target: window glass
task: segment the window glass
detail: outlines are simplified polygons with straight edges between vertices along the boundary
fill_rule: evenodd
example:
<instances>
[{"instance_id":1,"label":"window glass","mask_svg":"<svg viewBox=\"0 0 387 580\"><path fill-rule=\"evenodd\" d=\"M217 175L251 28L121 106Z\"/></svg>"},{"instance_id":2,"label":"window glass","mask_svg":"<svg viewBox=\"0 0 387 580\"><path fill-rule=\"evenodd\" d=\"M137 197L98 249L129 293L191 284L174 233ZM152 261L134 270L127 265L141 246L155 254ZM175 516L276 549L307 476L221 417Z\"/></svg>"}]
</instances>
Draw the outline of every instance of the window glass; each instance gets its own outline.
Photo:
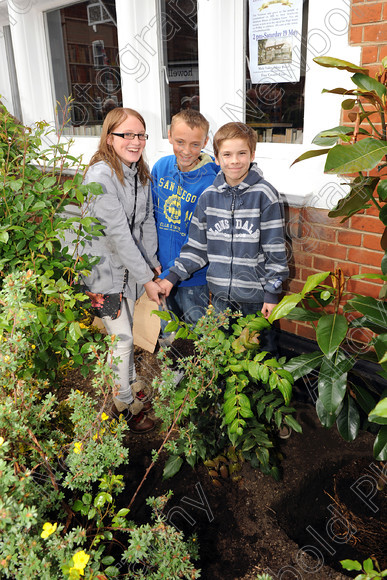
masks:
<instances>
[{"instance_id":1,"label":"window glass","mask_svg":"<svg viewBox=\"0 0 387 580\"><path fill-rule=\"evenodd\" d=\"M197 0L159 0L160 46L163 86L162 105L164 110L163 137L167 136L166 131L171 121L172 116L184 108L193 108L199 110L198 46L197 25Z\"/></svg>"},{"instance_id":2,"label":"window glass","mask_svg":"<svg viewBox=\"0 0 387 580\"><path fill-rule=\"evenodd\" d=\"M99 135L104 117L111 108L122 105L121 85L119 63L115 4L115 0L98 0L78 3L46 13L52 68L52 77L58 113L58 125L65 124L64 133L78 135ZM68 97L73 98L70 107L65 107Z\"/></svg>"},{"instance_id":3,"label":"window glass","mask_svg":"<svg viewBox=\"0 0 387 580\"><path fill-rule=\"evenodd\" d=\"M306 62L308 7L308 0L274 0L268 2L264 0L246 0L247 25L246 30L246 122L256 130L259 142L302 143L304 123L304 97Z\"/></svg>"}]
</instances>

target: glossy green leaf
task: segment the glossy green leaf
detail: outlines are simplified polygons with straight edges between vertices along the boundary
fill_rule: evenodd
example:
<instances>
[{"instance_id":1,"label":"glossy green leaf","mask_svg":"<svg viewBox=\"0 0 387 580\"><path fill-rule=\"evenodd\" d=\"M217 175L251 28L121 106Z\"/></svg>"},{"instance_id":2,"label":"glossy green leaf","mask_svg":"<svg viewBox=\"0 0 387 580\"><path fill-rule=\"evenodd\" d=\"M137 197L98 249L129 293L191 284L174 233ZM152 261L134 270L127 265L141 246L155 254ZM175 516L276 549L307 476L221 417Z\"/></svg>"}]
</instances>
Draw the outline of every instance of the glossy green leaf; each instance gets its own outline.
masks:
<instances>
[{"instance_id":1,"label":"glossy green leaf","mask_svg":"<svg viewBox=\"0 0 387 580\"><path fill-rule=\"evenodd\" d=\"M359 561L347 559L345 560L340 561L344 569L349 570L353 570L358 571L362 570L362 567Z\"/></svg>"},{"instance_id":2,"label":"glossy green leaf","mask_svg":"<svg viewBox=\"0 0 387 580\"><path fill-rule=\"evenodd\" d=\"M355 73L350 79L361 89L368 91L374 92L382 99L386 94L386 86L373 78L369 76L362 73Z\"/></svg>"},{"instance_id":3,"label":"glossy green leaf","mask_svg":"<svg viewBox=\"0 0 387 580\"><path fill-rule=\"evenodd\" d=\"M379 431L374 443L374 446L373 450L375 459L379 461L387 461L387 426L382 426Z\"/></svg>"},{"instance_id":4,"label":"glossy green leaf","mask_svg":"<svg viewBox=\"0 0 387 580\"><path fill-rule=\"evenodd\" d=\"M377 193L381 201L386 201L387 199L387 179L382 179L384 180L381 180L377 188Z\"/></svg>"},{"instance_id":5,"label":"glossy green leaf","mask_svg":"<svg viewBox=\"0 0 387 580\"><path fill-rule=\"evenodd\" d=\"M370 207L370 203L369 203L379 179L378 177L367 177L361 176L352 181L349 193L337 203L336 207L329 211L328 216L334 218L344 216L343 222L354 214L363 209Z\"/></svg>"},{"instance_id":6,"label":"glossy green leaf","mask_svg":"<svg viewBox=\"0 0 387 580\"><path fill-rule=\"evenodd\" d=\"M321 317L317 323L316 338L319 346L322 351L327 357L331 357L345 338L348 330L348 323L345 316L336 314L329 314Z\"/></svg>"},{"instance_id":7,"label":"glossy green leaf","mask_svg":"<svg viewBox=\"0 0 387 580\"><path fill-rule=\"evenodd\" d=\"M370 393L369 390L355 383L351 385L351 389L355 392L357 404L362 408L364 412L368 415L375 406L376 401Z\"/></svg>"},{"instance_id":8,"label":"glossy green leaf","mask_svg":"<svg viewBox=\"0 0 387 580\"><path fill-rule=\"evenodd\" d=\"M376 338L374 342L374 346L377 356L380 365L381 364L385 370L387 370L387 363L386 359L387 347L387 333L382 333L384 334L381 334Z\"/></svg>"},{"instance_id":9,"label":"glossy green leaf","mask_svg":"<svg viewBox=\"0 0 387 580\"><path fill-rule=\"evenodd\" d=\"M387 425L387 396L380 401L378 403L375 407L369 414L368 418L372 422L383 425Z\"/></svg>"},{"instance_id":10,"label":"glossy green leaf","mask_svg":"<svg viewBox=\"0 0 387 580\"><path fill-rule=\"evenodd\" d=\"M295 418L291 415L285 415L284 418L284 422L295 431L295 432L302 433L302 427Z\"/></svg>"},{"instance_id":11,"label":"glossy green leaf","mask_svg":"<svg viewBox=\"0 0 387 580\"><path fill-rule=\"evenodd\" d=\"M291 166L301 161L315 157L327 154L330 150L330 148L326 148L324 149L314 150L310 150L304 153L295 160L292 162Z\"/></svg>"},{"instance_id":12,"label":"glossy green leaf","mask_svg":"<svg viewBox=\"0 0 387 580\"><path fill-rule=\"evenodd\" d=\"M319 367L323 359L323 355L319 351L311 353L300 355L289 360L283 367L290 372L295 380L296 380L308 374L313 370Z\"/></svg>"},{"instance_id":13,"label":"glossy green leaf","mask_svg":"<svg viewBox=\"0 0 387 580\"><path fill-rule=\"evenodd\" d=\"M361 171L369 171L375 167L387 153L387 142L370 138L366 138L351 145L336 145L329 151L324 169L324 173L337 173L339 174L354 173Z\"/></svg>"},{"instance_id":14,"label":"glossy green leaf","mask_svg":"<svg viewBox=\"0 0 387 580\"><path fill-rule=\"evenodd\" d=\"M331 428L334 424L336 420L336 414L332 413L328 413L320 399L317 399L316 404L316 412L319 419L322 425L326 428Z\"/></svg>"},{"instance_id":15,"label":"glossy green leaf","mask_svg":"<svg viewBox=\"0 0 387 580\"><path fill-rule=\"evenodd\" d=\"M301 292L302 295L304 296L308 293L315 289L318 285L319 286L330 274L329 270L327 273L327 271L325 272L319 273L308 276L308 277Z\"/></svg>"},{"instance_id":16,"label":"glossy green leaf","mask_svg":"<svg viewBox=\"0 0 387 580\"><path fill-rule=\"evenodd\" d=\"M180 469L183 463L183 459L179 456L175 455L171 455L167 460L164 467L163 474L163 479L168 479L174 476Z\"/></svg>"},{"instance_id":17,"label":"glossy green leaf","mask_svg":"<svg viewBox=\"0 0 387 580\"><path fill-rule=\"evenodd\" d=\"M360 426L360 415L357 407L355 402L352 397L347 394L344 400L343 405L339 414L336 421L338 430L340 434L344 440L350 442L354 440L357 436L359 432Z\"/></svg>"},{"instance_id":18,"label":"glossy green leaf","mask_svg":"<svg viewBox=\"0 0 387 580\"><path fill-rule=\"evenodd\" d=\"M337 68L341 70L346 70L349 72L357 73L358 72L367 72L368 69L343 60L332 57L326 56L316 57L312 60L321 66L331 68Z\"/></svg>"},{"instance_id":19,"label":"glossy green leaf","mask_svg":"<svg viewBox=\"0 0 387 580\"><path fill-rule=\"evenodd\" d=\"M365 316L370 320L375 323L379 325L385 325L387 330L387 303L381 300L376 299L371 297L362 296L358 296L348 301L348 304L355 310L359 312Z\"/></svg>"},{"instance_id":20,"label":"glossy green leaf","mask_svg":"<svg viewBox=\"0 0 387 580\"><path fill-rule=\"evenodd\" d=\"M324 358L321 365L318 380L318 387L319 399L328 413L331 414L335 414L342 402L346 393L347 381L347 372L342 372L339 366L334 364L332 360Z\"/></svg>"},{"instance_id":21,"label":"glossy green leaf","mask_svg":"<svg viewBox=\"0 0 387 580\"><path fill-rule=\"evenodd\" d=\"M284 317L290 312L291 312L296 305L301 301L303 296L300 294L294 294L288 295L283 297L281 301L277 304L270 315L268 319L270 323L273 323L274 321Z\"/></svg>"},{"instance_id":22,"label":"glossy green leaf","mask_svg":"<svg viewBox=\"0 0 387 580\"><path fill-rule=\"evenodd\" d=\"M281 393L283 397L285 404L289 406L290 402L292 394L292 385L288 380L283 378L278 381L276 387Z\"/></svg>"},{"instance_id":23,"label":"glossy green leaf","mask_svg":"<svg viewBox=\"0 0 387 580\"><path fill-rule=\"evenodd\" d=\"M347 136L351 136L354 132L354 128L349 126L338 126L331 129L322 131L315 136L312 143L316 145L325 147L332 146L340 139L342 139ZM368 134L368 132L363 129L360 129L359 132L363 134ZM351 99L351 103L354 103L355 101Z\"/></svg>"},{"instance_id":24,"label":"glossy green leaf","mask_svg":"<svg viewBox=\"0 0 387 580\"><path fill-rule=\"evenodd\" d=\"M387 275L387 251L386 251L382 259L381 264L381 269L383 274L386 275Z\"/></svg>"}]
</instances>

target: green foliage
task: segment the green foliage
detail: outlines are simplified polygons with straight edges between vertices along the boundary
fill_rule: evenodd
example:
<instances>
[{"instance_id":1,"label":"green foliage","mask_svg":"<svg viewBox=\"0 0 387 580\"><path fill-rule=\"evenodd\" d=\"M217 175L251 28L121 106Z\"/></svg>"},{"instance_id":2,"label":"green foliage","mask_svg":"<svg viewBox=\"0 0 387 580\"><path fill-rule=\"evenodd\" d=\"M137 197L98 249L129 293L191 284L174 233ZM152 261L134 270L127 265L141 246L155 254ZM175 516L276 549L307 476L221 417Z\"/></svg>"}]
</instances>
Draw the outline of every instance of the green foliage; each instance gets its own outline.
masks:
<instances>
[{"instance_id":1,"label":"green foliage","mask_svg":"<svg viewBox=\"0 0 387 580\"><path fill-rule=\"evenodd\" d=\"M345 570L354 571L361 571L362 573L357 575L354 580L379 580L383 578L387 577L387 570L381 571L378 563L369 558L361 563L355 560L349 560L349 559L341 561L342 566Z\"/></svg>"},{"instance_id":2,"label":"green foliage","mask_svg":"<svg viewBox=\"0 0 387 580\"><path fill-rule=\"evenodd\" d=\"M31 271L35 276L35 285L30 287L30 306L37 314L28 332L36 348L32 356L33 367L42 378L54 377L56 373L65 370L69 364L76 366L83 362L79 352L79 339L87 332L82 321L84 315L81 309L76 307L77 303L87 298L80 290L79 273L88 273L91 264L85 256L81 258L78 254L79 247L90 234L99 235L101 227L83 216L66 218L63 212L71 205L79 207L85 201L86 190L82 182L82 168L78 160L69 155L70 142L64 145L46 123L38 123L34 129L25 127L15 120L0 102L0 271L3 278L14 270ZM100 190L95 183L94 194ZM66 172L74 173L70 178Z\"/></svg>"},{"instance_id":3,"label":"green foliage","mask_svg":"<svg viewBox=\"0 0 387 580\"><path fill-rule=\"evenodd\" d=\"M124 442L126 422L109 418L107 405L114 387L110 358L115 339L91 333L86 323L87 316L81 306L84 298L78 280L79 274L88 272L91 263L78 255L78 247L89 234L98 235L99 229L89 219L64 217L63 210L68 203L82 204L85 193L79 174L63 182L63 170L79 163L68 155L67 146L58 143L43 149L51 135L42 124L34 131L19 125L0 104L0 207L0 270L2 274L0 296L0 576L16 580L35 579L104 579L117 577L123 565L127 568L126 578L139 577L123 554L135 540L145 553L149 542L155 546L151 561L153 578L165 577L164 570L179 564L177 575L170 578L197 578L200 572L193 567L190 554L196 554L195 542L188 543L171 527L164 524L165 533L160 532L162 513L146 531L146 537L140 537L142 529L127 519L128 508L118 508L117 496L121 495L120 502L126 501L122 477L115 472L129 458ZM63 394L58 378L73 365L92 373L90 394L76 390ZM70 233L73 237L71 247L64 239Z\"/></svg>"},{"instance_id":4,"label":"green foliage","mask_svg":"<svg viewBox=\"0 0 387 580\"><path fill-rule=\"evenodd\" d=\"M159 393L154 405L156 416L161 418L165 431L174 430L173 440L166 444L170 456L165 466L164 477L172 477L180 468L184 457L191 466L195 465L198 461L216 457L224 448L231 445L235 452L242 452L243 458L273 477L279 478L278 432L284 424L299 432L301 428L292 415L294 409L290 407L293 379L291 373L284 368L284 359L277 360L260 348L260 333L271 325L260 313L242 318L238 317L230 330L226 330L230 313L217 314L210 308L208 314L199 321L194 332L182 322L175 337L193 337L194 354L180 359L177 366L184 371L184 377L176 388L168 350L161 353L162 363L162 381L157 380ZM165 319L177 324L172 313L154 311Z\"/></svg>"},{"instance_id":5,"label":"green foliage","mask_svg":"<svg viewBox=\"0 0 387 580\"><path fill-rule=\"evenodd\" d=\"M295 380L310 374L317 376L318 395L316 406L317 415L324 426L330 428L336 423L339 432L346 441L355 440L362 426L367 429L372 422L375 435L374 457L382 461L387 460L387 420L383 415L385 408L384 400L380 393L351 383L349 375L358 359L364 357L363 350L367 356L380 364L380 375L386 376L386 351L387 313L385 301L363 296L357 296L347 299L346 285L350 279L358 276L346 278L339 268L335 273L330 274L332 286L320 284L329 276L328 272L309 277L301 292L283 298L273 311L269 320L275 320L285 314L289 319L309 322L315 330L317 344L320 350L292 358L283 367L292 374ZM381 334L371 338L365 348L351 340L351 331L360 328L365 328Z\"/></svg>"},{"instance_id":6,"label":"green foliage","mask_svg":"<svg viewBox=\"0 0 387 580\"><path fill-rule=\"evenodd\" d=\"M373 206L377 208L381 222L387 227L386 185L387 149L386 97L387 93L387 59L383 60L381 69L375 78L370 77L367 69L339 59L330 57L317 57L313 60L321 66L354 72L351 79L355 86L354 89L337 88L323 92L341 95L348 97L342 103L342 109L349 111L350 120L355 123L353 127L341 126L322 131L314 138L313 143L324 148L320 150L307 151L296 159L294 163L320 155L327 155L324 172L344 175L349 173L352 177L349 192L328 215L332 217L341 217L343 222L356 213ZM371 177L367 173L376 169L379 175ZM385 254L385 262L387 265L387 254Z\"/></svg>"}]
</instances>

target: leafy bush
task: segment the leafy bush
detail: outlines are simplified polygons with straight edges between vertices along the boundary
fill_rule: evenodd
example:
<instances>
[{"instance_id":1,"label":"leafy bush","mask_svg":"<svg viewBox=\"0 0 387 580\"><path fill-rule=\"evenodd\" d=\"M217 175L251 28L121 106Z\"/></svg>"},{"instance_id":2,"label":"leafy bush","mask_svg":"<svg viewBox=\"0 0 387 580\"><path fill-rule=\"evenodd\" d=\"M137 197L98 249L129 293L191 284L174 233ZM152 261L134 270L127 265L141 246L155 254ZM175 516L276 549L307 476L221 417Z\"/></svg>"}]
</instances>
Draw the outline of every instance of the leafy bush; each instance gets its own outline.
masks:
<instances>
[{"instance_id":1,"label":"leafy bush","mask_svg":"<svg viewBox=\"0 0 387 580\"><path fill-rule=\"evenodd\" d=\"M195 351L193 355L181 358L177 366L184 371L184 377L176 389L175 377L168 351L162 353L163 363L162 382L157 380L158 398L154 404L156 416L161 418L165 431L173 432L173 439L165 443L170 455L165 467L164 476L171 477L180 469L184 457L191 466L202 460L214 457L226 447L231 446L254 467L258 467L266 474L279 478L280 456L277 443L279 430L285 425L301 433L301 427L292 415L294 409L290 406L293 378L284 368L285 359L278 360L259 348L259 334L270 325L261 315L238 318L229 331L227 313L218 315L210 308L208 314L199 321L194 332L168 312L154 312L169 322L165 331L178 330L175 336L176 340L182 337L192 339Z\"/></svg>"}]
</instances>

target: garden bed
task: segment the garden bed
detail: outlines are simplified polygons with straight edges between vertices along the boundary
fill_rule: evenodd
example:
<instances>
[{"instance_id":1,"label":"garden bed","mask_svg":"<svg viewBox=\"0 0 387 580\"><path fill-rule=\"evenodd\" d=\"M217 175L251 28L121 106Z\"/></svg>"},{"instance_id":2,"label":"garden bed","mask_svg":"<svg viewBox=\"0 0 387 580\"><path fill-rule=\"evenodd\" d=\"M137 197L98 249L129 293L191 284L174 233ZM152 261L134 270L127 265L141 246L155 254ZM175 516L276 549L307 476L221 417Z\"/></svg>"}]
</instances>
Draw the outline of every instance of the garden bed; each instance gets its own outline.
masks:
<instances>
[{"instance_id":1,"label":"garden bed","mask_svg":"<svg viewBox=\"0 0 387 580\"><path fill-rule=\"evenodd\" d=\"M363 508L363 513L381 522L385 521L386 497L385 489L374 495L372 486L376 481L375 469L379 464L372 457L373 436L363 432L353 443L345 443L334 427L328 431L321 426L312 403L296 401L297 419L303 427L303 434L294 433L281 443L283 476L278 482L243 463L238 482L220 478L221 487L215 486L205 466L201 464L194 469L185 464L178 474L166 481L161 478L165 458L163 454L147 478L131 509L131 517L139 524L150 520L150 510L145 503L147 496L158 496L170 489L174 492L167 505L168 521L189 535L195 533L200 547L200 564L203 579L233 579L254 580L259 572L272 572L273 579L290 580L294 578L321 580L348 578L341 571L340 560L346 558L363 559L374 554L363 552L352 527L348 524L351 533L345 538L345 517L339 517L334 492L335 474L345 466L352 464L352 471L345 474L345 496L356 500ZM123 508L128 504L151 461L151 452L161 445L162 437L157 427L153 432L143 435L127 434L126 442L130 450L128 464L121 470L125 479L126 488L120 499ZM156 356L136 348L137 367L148 381L158 366ZM380 545L386 544L381 525ZM86 383L76 387L88 389Z\"/></svg>"}]
</instances>

